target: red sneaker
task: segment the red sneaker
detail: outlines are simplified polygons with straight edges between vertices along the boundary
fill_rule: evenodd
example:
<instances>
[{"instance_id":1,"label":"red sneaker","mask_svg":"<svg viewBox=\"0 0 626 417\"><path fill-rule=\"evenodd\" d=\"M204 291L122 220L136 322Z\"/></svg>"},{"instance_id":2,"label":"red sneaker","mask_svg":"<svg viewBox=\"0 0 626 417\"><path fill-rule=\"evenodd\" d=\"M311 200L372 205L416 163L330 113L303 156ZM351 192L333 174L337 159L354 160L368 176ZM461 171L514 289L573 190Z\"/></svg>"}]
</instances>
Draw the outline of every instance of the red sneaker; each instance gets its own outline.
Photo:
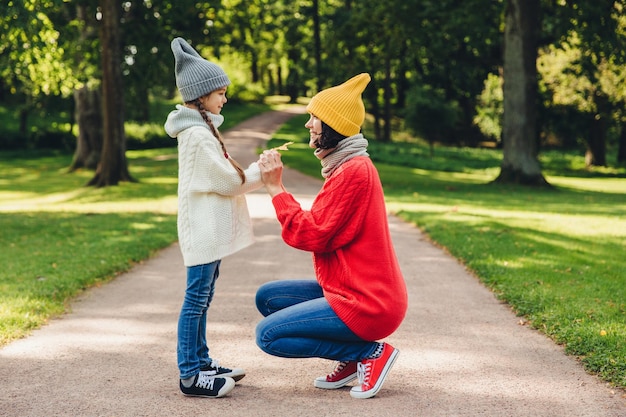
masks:
<instances>
[{"instance_id":1,"label":"red sneaker","mask_svg":"<svg viewBox=\"0 0 626 417\"><path fill-rule=\"evenodd\" d=\"M326 376L319 377L315 379L314 384L315 387L325 389L337 389L343 387L357 378L357 361L342 362L337 363L336 367L333 372Z\"/></svg>"},{"instance_id":2,"label":"red sneaker","mask_svg":"<svg viewBox=\"0 0 626 417\"><path fill-rule=\"evenodd\" d=\"M351 389L350 394L353 398L364 399L374 397L382 387L386 377L398 356L399 350L384 342L383 351L379 357L374 359L365 359L358 363L357 371L359 380L359 384Z\"/></svg>"}]
</instances>

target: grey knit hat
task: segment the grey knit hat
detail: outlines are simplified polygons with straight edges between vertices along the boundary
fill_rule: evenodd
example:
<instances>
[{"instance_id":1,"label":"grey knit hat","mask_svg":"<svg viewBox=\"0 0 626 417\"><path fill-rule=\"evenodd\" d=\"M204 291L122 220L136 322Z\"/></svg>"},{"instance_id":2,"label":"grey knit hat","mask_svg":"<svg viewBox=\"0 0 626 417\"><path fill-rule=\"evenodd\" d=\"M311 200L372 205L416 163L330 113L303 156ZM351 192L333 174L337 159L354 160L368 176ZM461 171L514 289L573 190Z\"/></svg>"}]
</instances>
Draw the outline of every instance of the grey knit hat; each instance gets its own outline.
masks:
<instances>
[{"instance_id":1,"label":"grey knit hat","mask_svg":"<svg viewBox=\"0 0 626 417\"><path fill-rule=\"evenodd\" d=\"M179 37L174 39L171 43L171 48L175 58L175 68L176 84L184 102L190 101L203 96L213 91L227 86L231 83L228 77L221 67L208 61L200 56L196 50L183 39Z\"/></svg>"}]
</instances>

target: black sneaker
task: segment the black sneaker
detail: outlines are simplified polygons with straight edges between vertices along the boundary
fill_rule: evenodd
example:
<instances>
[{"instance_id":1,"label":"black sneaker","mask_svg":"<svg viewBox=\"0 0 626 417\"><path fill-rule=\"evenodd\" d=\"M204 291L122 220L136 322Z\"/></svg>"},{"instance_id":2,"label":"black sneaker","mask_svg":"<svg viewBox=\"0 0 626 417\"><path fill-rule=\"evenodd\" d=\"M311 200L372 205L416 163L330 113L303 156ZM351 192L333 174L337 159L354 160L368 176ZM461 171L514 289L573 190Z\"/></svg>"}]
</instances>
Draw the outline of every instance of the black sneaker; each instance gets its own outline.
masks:
<instances>
[{"instance_id":1,"label":"black sneaker","mask_svg":"<svg viewBox=\"0 0 626 417\"><path fill-rule=\"evenodd\" d=\"M232 369L219 366L218 360L213 360L210 364L201 368L201 372L205 373L219 377L229 377L237 381L241 380L245 375L245 371L240 368L236 368Z\"/></svg>"},{"instance_id":2,"label":"black sneaker","mask_svg":"<svg viewBox=\"0 0 626 417\"><path fill-rule=\"evenodd\" d=\"M232 378L226 377L216 377L205 373L201 372L195 376L193 384L189 387L185 387L180 380L180 388L184 395L188 396L207 397L219 398L229 393L235 386L235 382Z\"/></svg>"}]
</instances>

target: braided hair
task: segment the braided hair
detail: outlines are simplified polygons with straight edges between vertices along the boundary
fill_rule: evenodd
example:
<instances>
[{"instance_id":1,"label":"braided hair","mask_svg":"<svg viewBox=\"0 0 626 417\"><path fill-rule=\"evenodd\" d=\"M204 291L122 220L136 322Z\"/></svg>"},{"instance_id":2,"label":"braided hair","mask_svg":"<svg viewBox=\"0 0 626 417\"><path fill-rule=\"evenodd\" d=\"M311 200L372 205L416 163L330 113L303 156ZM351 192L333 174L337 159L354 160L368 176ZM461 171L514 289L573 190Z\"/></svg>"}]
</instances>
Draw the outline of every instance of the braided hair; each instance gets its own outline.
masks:
<instances>
[{"instance_id":1,"label":"braided hair","mask_svg":"<svg viewBox=\"0 0 626 417\"><path fill-rule=\"evenodd\" d=\"M207 113L199 98L194 99L185 103L195 106L215 137L216 137L220 144L224 155L235 169L240 177L243 185L245 183L246 179L245 173L243 169L240 164L231 157L228 153L221 135L214 125Z\"/></svg>"}]
</instances>

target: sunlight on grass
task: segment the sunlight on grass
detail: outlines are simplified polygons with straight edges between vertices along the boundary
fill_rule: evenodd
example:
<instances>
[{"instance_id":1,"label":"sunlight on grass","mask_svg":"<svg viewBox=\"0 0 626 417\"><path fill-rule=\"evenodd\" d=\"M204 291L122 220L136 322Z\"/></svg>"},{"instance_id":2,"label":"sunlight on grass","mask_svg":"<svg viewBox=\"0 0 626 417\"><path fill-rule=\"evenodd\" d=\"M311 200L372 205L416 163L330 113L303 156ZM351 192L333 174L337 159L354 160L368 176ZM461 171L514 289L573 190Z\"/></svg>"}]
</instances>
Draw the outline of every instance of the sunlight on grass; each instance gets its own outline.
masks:
<instances>
[{"instance_id":1,"label":"sunlight on grass","mask_svg":"<svg viewBox=\"0 0 626 417\"><path fill-rule=\"evenodd\" d=\"M141 181L147 184L160 184L177 185L179 180L175 177L154 177L150 178L146 178Z\"/></svg>"},{"instance_id":2,"label":"sunlight on grass","mask_svg":"<svg viewBox=\"0 0 626 417\"><path fill-rule=\"evenodd\" d=\"M0 212L22 212L35 211L58 212L95 213L106 213L151 212L169 214L175 214L177 210L177 196L166 196L159 198L127 199L119 202L109 201L102 201L105 197L95 189L84 188L63 193L56 193L45 195L32 195L35 193L24 193L13 198L5 198L7 193L0 193ZM176 180L172 181L156 181L153 183L176 184Z\"/></svg>"},{"instance_id":3,"label":"sunlight on grass","mask_svg":"<svg viewBox=\"0 0 626 417\"><path fill-rule=\"evenodd\" d=\"M622 178L590 178L570 177L548 176L547 179L553 185L576 190L580 190L602 192L618 193L626 195L626 179Z\"/></svg>"}]
</instances>

